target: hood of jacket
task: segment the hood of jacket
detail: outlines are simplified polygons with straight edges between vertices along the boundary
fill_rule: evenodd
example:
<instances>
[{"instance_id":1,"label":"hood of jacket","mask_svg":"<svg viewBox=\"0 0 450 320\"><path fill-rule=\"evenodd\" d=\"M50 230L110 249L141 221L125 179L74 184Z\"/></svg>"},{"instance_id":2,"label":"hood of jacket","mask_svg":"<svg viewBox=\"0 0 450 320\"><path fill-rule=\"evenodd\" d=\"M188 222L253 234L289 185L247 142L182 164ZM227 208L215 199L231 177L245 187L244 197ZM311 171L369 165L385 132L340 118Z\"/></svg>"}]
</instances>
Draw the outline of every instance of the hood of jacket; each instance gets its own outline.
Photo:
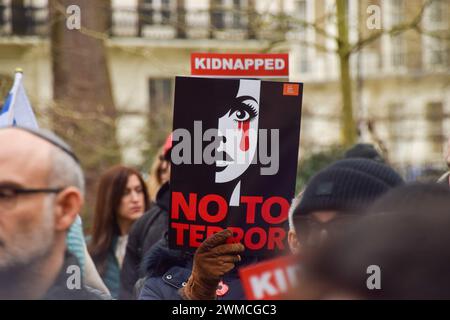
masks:
<instances>
[{"instance_id":1,"label":"hood of jacket","mask_svg":"<svg viewBox=\"0 0 450 320\"><path fill-rule=\"evenodd\" d=\"M174 266L187 267L192 266L193 254L191 253L180 250L170 249L168 245L168 238L166 233L161 240L160 240L147 252L142 261L141 270L149 277L159 276L163 274L170 268Z\"/></svg>"}]
</instances>

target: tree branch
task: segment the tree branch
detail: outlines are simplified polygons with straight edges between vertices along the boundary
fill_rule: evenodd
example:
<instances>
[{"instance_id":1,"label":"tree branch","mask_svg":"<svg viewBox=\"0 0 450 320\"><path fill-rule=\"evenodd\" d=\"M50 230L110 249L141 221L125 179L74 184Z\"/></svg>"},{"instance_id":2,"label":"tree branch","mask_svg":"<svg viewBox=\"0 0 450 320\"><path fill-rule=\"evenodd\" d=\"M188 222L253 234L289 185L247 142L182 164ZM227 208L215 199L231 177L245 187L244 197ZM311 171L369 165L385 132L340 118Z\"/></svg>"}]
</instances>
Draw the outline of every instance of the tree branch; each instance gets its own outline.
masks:
<instances>
[{"instance_id":1,"label":"tree branch","mask_svg":"<svg viewBox=\"0 0 450 320\"><path fill-rule=\"evenodd\" d=\"M393 26L387 30L381 29L380 31L376 32L365 38L359 40L350 47L348 55L349 54L356 52L360 50L365 46L377 40L386 34L397 35L409 30L416 30L416 31L420 29L420 24L422 21L424 13L426 8L430 6L434 0L427 0L421 7L417 15L409 22L405 23L401 23Z\"/></svg>"}]
</instances>

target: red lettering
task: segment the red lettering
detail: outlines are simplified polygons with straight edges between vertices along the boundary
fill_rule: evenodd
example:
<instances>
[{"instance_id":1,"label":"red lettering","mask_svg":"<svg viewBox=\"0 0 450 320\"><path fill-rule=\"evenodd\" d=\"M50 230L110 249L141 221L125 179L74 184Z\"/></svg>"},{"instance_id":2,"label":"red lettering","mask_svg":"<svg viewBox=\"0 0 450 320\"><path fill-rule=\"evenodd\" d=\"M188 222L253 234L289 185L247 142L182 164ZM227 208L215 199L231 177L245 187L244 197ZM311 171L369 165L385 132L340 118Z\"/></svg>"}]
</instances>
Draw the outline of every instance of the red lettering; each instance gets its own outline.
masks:
<instances>
[{"instance_id":1,"label":"red lettering","mask_svg":"<svg viewBox=\"0 0 450 320\"><path fill-rule=\"evenodd\" d=\"M208 238L212 235L221 231L222 229L223 231L223 228L215 226L208 226L207 231L206 238Z\"/></svg>"},{"instance_id":2,"label":"red lettering","mask_svg":"<svg viewBox=\"0 0 450 320\"><path fill-rule=\"evenodd\" d=\"M231 242L233 243L237 243L241 242L244 236L244 232L242 228L236 227L228 227L233 233L232 239Z\"/></svg>"},{"instance_id":3,"label":"red lettering","mask_svg":"<svg viewBox=\"0 0 450 320\"><path fill-rule=\"evenodd\" d=\"M242 196L241 198L241 202L243 203L247 203L246 219L246 223L250 224L255 223L256 205L258 203L262 203L263 201L263 197L253 196Z\"/></svg>"},{"instance_id":4,"label":"red lettering","mask_svg":"<svg viewBox=\"0 0 450 320\"><path fill-rule=\"evenodd\" d=\"M253 227L255 228L250 228L245 234L244 243L245 241L245 247L252 250L258 250L262 248L265 244L267 240L267 235L264 229L259 227ZM258 239L259 238L257 242L255 243L252 242L253 237L254 233L259 235Z\"/></svg>"},{"instance_id":5,"label":"red lettering","mask_svg":"<svg viewBox=\"0 0 450 320\"><path fill-rule=\"evenodd\" d=\"M203 240L204 235L203 233L199 233L199 231L205 231L205 226L203 225L191 225L190 228L189 239L189 243L190 247L199 247L201 244Z\"/></svg>"},{"instance_id":6,"label":"red lettering","mask_svg":"<svg viewBox=\"0 0 450 320\"><path fill-rule=\"evenodd\" d=\"M283 250L285 246L283 242L286 236L286 232L283 228L277 227L270 227L268 233L268 243L267 247L270 251L276 248L282 250Z\"/></svg>"},{"instance_id":7,"label":"red lettering","mask_svg":"<svg viewBox=\"0 0 450 320\"><path fill-rule=\"evenodd\" d=\"M271 227L267 230L261 227L253 227L246 230L239 227L228 227L232 232L233 234L226 243L243 243L245 247L251 250L258 250L265 248L268 250L285 250L285 245L286 231L280 227ZM176 245L181 246L188 245L184 243L186 232L188 232L189 244L190 247L195 248L199 247L204 240L214 234L224 229L218 226L209 226L194 224L177 223L173 222L171 226L175 231Z\"/></svg>"},{"instance_id":8,"label":"red lettering","mask_svg":"<svg viewBox=\"0 0 450 320\"><path fill-rule=\"evenodd\" d=\"M186 219L191 221L195 221L196 212L197 194L193 193L189 193L189 203L186 202L184 195L180 192L172 192L172 202L171 219L180 219L180 206L186 217Z\"/></svg>"},{"instance_id":9,"label":"red lettering","mask_svg":"<svg viewBox=\"0 0 450 320\"><path fill-rule=\"evenodd\" d=\"M172 222L171 227L176 230L176 244L182 246L184 242L184 230L188 230L190 225L182 223L178 223Z\"/></svg>"},{"instance_id":10,"label":"red lettering","mask_svg":"<svg viewBox=\"0 0 450 320\"><path fill-rule=\"evenodd\" d=\"M290 206L287 200L281 197L271 197L264 202L261 210L263 219L267 222L271 224L279 224L285 221L288 217L289 206ZM274 217L271 213L271 209L275 203L280 205L280 213L278 217Z\"/></svg>"},{"instance_id":11,"label":"red lettering","mask_svg":"<svg viewBox=\"0 0 450 320\"><path fill-rule=\"evenodd\" d=\"M228 227L233 234L226 243L243 243L247 249L255 251L263 249L270 250L284 250L287 233L281 226L270 226L273 225L279 225L287 220L289 208L289 202L282 197L272 197L265 199L260 196L241 196L241 203L246 206L245 211L245 216L235 217L239 219L231 219L236 223L242 223L247 225L247 227L235 226ZM173 230L173 240L177 246L188 246L192 248L199 247L203 241L207 238L223 229L218 224L226 219L228 212L228 204L226 199L219 195L215 194L206 195L199 199L197 193L189 193L189 197L181 192L172 192L172 201L171 220L179 219L187 223L181 223L171 222L170 226ZM253 224L254 225L257 220L262 220L268 225L249 227Z\"/></svg>"},{"instance_id":12,"label":"red lettering","mask_svg":"<svg viewBox=\"0 0 450 320\"><path fill-rule=\"evenodd\" d=\"M227 203L224 198L218 195L212 194L204 197L200 200L198 210L201 217L206 221L210 223L216 223L222 221L226 216L228 209ZM211 215L208 211L208 207L209 203L213 202L213 201L217 203L218 208L217 213Z\"/></svg>"}]
</instances>

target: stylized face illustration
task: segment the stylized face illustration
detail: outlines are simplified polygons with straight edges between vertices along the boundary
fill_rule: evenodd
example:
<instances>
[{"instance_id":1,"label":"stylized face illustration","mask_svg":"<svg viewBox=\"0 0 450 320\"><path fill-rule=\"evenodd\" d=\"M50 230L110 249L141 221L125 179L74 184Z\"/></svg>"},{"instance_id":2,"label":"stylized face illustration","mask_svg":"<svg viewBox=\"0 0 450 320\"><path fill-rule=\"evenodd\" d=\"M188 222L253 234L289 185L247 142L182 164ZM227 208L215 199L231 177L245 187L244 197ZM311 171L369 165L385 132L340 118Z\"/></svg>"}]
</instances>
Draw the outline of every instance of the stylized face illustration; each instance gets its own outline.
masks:
<instances>
[{"instance_id":1,"label":"stylized face illustration","mask_svg":"<svg viewBox=\"0 0 450 320\"><path fill-rule=\"evenodd\" d=\"M218 125L218 135L222 140L217 150L222 156L215 163L218 170L215 175L215 183L223 183L231 181L242 175L249 167L255 155L257 146L260 91L261 82L258 80L240 80L238 93L234 101L225 114L219 118Z\"/></svg>"}]
</instances>

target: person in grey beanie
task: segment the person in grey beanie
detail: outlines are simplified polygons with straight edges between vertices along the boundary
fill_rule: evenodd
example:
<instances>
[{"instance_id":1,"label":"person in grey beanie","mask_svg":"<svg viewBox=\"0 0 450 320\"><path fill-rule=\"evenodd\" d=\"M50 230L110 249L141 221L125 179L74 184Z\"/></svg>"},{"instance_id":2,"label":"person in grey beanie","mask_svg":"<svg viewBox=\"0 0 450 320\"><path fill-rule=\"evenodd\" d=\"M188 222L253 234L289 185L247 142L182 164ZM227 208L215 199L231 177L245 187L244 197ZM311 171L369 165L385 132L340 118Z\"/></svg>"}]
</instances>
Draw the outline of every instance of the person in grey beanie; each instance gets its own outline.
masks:
<instances>
[{"instance_id":1,"label":"person in grey beanie","mask_svg":"<svg viewBox=\"0 0 450 320\"><path fill-rule=\"evenodd\" d=\"M290 247L314 246L321 243L332 229L339 229L339 225L346 224L355 220L360 212L375 200L389 190L405 183L402 177L390 167L380 162L361 158L355 158L336 161L313 176L308 183L299 200L295 204L291 211L294 230L290 233L295 233L295 237L291 236Z\"/></svg>"},{"instance_id":2,"label":"person in grey beanie","mask_svg":"<svg viewBox=\"0 0 450 320\"><path fill-rule=\"evenodd\" d=\"M348 159L351 158L363 158L373 160L378 162L385 163L385 161L382 156L376 149L374 145L367 143L357 143L347 150L344 154L344 158Z\"/></svg>"}]
</instances>

